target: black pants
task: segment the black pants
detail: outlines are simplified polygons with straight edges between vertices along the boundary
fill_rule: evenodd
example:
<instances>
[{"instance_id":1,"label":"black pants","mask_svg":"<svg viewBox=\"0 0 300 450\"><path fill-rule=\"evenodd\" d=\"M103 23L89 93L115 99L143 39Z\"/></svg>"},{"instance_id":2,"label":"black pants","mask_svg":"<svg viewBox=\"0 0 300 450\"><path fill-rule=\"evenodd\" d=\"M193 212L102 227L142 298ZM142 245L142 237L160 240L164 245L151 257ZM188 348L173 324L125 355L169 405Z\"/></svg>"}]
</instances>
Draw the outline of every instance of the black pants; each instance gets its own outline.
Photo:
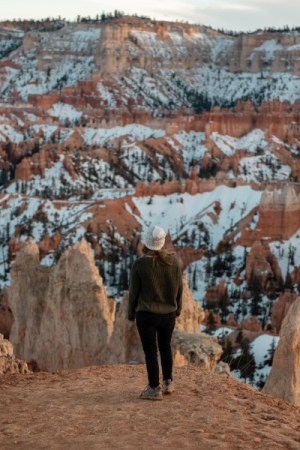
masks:
<instances>
[{"instance_id":1,"label":"black pants","mask_svg":"<svg viewBox=\"0 0 300 450\"><path fill-rule=\"evenodd\" d=\"M154 387L159 386L159 371L157 345L158 344L160 354L163 377L163 380L172 379L173 361L171 347L171 341L172 335L175 325L176 313L161 314L157 314L141 311L136 312L136 323L145 355L149 386Z\"/></svg>"}]
</instances>

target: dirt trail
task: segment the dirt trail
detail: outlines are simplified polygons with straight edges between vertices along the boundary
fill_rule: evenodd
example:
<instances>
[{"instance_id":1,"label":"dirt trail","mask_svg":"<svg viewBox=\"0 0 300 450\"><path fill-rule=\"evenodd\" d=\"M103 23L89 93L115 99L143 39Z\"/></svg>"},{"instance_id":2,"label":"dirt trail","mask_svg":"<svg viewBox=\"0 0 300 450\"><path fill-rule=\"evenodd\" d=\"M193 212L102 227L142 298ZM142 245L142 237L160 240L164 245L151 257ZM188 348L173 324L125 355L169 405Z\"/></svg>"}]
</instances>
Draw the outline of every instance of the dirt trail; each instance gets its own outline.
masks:
<instances>
[{"instance_id":1,"label":"dirt trail","mask_svg":"<svg viewBox=\"0 0 300 450\"><path fill-rule=\"evenodd\" d=\"M270 448L300 450L300 409L285 402L260 393L230 377L216 375L191 367L175 369L177 392L158 402L140 400L137 395L145 385L145 366L101 366L53 373L40 373L25 375L5 375L0 378L0 450L23 449L56 449L84 450L103 449L185 449L218 450L227 449L256 450Z\"/></svg>"}]
</instances>

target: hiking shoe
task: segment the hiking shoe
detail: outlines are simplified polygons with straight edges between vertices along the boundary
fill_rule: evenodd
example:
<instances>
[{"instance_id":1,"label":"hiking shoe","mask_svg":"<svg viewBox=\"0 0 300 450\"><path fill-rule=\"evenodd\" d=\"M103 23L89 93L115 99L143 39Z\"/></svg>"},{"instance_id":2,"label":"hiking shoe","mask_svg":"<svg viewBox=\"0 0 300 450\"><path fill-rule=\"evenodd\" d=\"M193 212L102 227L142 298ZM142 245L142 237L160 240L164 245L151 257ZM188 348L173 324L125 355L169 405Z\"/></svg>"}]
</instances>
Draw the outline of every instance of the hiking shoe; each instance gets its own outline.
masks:
<instances>
[{"instance_id":1,"label":"hiking shoe","mask_svg":"<svg viewBox=\"0 0 300 450\"><path fill-rule=\"evenodd\" d=\"M162 391L160 386L158 386L155 388L153 388L149 386L148 386L141 392L140 397L141 399L156 400L162 400Z\"/></svg>"},{"instance_id":2,"label":"hiking shoe","mask_svg":"<svg viewBox=\"0 0 300 450\"><path fill-rule=\"evenodd\" d=\"M163 381L162 393L166 395L172 394L175 390L173 382L171 379L168 379Z\"/></svg>"}]
</instances>

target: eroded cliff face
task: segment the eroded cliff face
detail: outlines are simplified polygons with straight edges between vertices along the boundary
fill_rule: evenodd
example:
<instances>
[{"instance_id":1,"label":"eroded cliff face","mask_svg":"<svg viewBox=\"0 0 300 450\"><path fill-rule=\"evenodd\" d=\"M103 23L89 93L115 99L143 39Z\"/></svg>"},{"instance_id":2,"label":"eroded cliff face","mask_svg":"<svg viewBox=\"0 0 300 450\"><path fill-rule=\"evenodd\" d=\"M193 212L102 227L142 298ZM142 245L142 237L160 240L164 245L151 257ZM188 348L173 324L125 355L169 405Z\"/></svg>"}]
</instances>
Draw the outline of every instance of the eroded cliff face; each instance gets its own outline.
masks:
<instances>
[{"instance_id":1,"label":"eroded cliff face","mask_svg":"<svg viewBox=\"0 0 300 450\"><path fill-rule=\"evenodd\" d=\"M244 227L242 231L241 242L244 245L253 245L255 241L263 239L267 241L274 241L287 240L298 231L300 222L300 197L296 190L298 186L287 183L280 186L275 184L267 186L263 193L257 212L257 226L252 230L249 226Z\"/></svg>"},{"instance_id":2,"label":"eroded cliff face","mask_svg":"<svg viewBox=\"0 0 300 450\"><path fill-rule=\"evenodd\" d=\"M275 303L272 308L271 318L272 322L272 329L273 327L275 333L279 335L281 327L284 319L287 314L290 307L295 301L297 298L297 294L292 292L286 292L284 293L283 293L277 298Z\"/></svg>"},{"instance_id":3,"label":"eroded cliff face","mask_svg":"<svg viewBox=\"0 0 300 450\"><path fill-rule=\"evenodd\" d=\"M57 101L71 102L82 110L87 106L96 108L100 105L105 110L105 117L113 119L118 109L126 113L138 112L142 105L145 114L155 110L167 112L192 109L196 111L205 109L208 105L229 107L237 101L250 98L257 103L278 98L289 101L291 95L296 100L294 93L285 88L288 82L297 85L296 78L299 74L299 32L242 34L234 37L220 33L203 26L142 19L127 16L120 19L89 23L67 23L63 28L49 32L32 31L23 34L16 49L1 64L2 74L0 88L6 98L16 101L25 100L47 110ZM28 79L24 76L27 66L31 70L32 78ZM72 91L77 84L77 96ZM2 29L4 35L11 30Z\"/></svg>"},{"instance_id":4,"label":"eroded cliff face","mask_svg":"<svg viewBox=\"0 0 300 450\"><path fill-rule=\"evenodd\" d=\"M233 44L230 48L226 57L221 57L221 65L227 64L232 71L254 72L264 71L267 67L271 67L271 70L275 72L294 71L292 72L300 74L300 65L298 60L299 56L299 35L296 33L288 33L280 35L274 33L259 32L259 33L250 35L244 34L239 36L235 39Z\"/></svg>"},{"instance_id":5,"label":"eroded cliff face","mask_svg":"<svg viewBox=\"0 0 300 450\"><path fill-rule=\"evenodd\" d=\"M34 240L29 240L17 255L12 274L12 285L9 296L10 304L15 318L11 332L10 338L16 349L16 354L33 363L43 370L55 370L107 363L111 364L135 362L140 363L145 360L135 325L127 320L128 293L127 293L116 312L115 302L107 297L102 279L94 262L93 254L90 245L84 240L67 250L53 268L42 267L39 263L39 250ZM194 363L212 370L223 352L215 339L201 335L199 328L204 316L202 309L193 299L185 279L183 298L183 310L176 326L177 330L174 341L175 364ZM189 358L191 351L194 356Z\"/></svg>"},{"instance_id":6,"label":"eroded cliff face","mask_svg":"<svg viewBox=\"0 0 300 450\"><path fill-rule=\"evenodd\" d=\"M250 252L247 258L246 267L246 277L248 284L252 289L256 289L261 292L269 289L270 288L269 284L272 283L275 285L280 283L282 277L280 268L275 256L272 253L267 243L263 241L257 241L253 244Z\"/></svg>"},{"instance_id":7,"label":"eroded cliff face","mask_svg":"<svg viewBox=\"0 0 300 450\"><path fill-rule=\"evenodd\" d=\"M102 71L112 74L123 72L131 68L134 63L145 70L153 70L160 65L170 68L176 63L180 69L190 68L196 65L201 65L211 60L211 48L212 42L216 41L220 36L218 32L194 25L168 22L141 20L132 18L128 18L102 27L101 37L96 58L96 65ZM173 54L172 60L167 60L165 56ZM207 35L208 39L203 39L203 32ZM114 56L118 54L118 59Z\"/></svg>"},{"instance_id":8,"label":"eroded cliff face","mask_svg":"<svg viewBox=\"0 0 300 450\"><path fill-rule=\"evenodd\" d=\"M300 221L300 202L299 195L296 194L295 187L287 185L278 191L274 190L274 191L265 190L261 200L259 211L259 219L258 226L265 234L265 230L273 228L273 232L272 236L274 240L287 239L298 230Z\"/></svg>"},{"instance_id":9,"label":"eroded cliff face","mask_svg":"<svg viewBox=\"0 0 300 450\"><path fill-rule=\"evenodd\" d=\"M274 355L273 363L271 371L263 390L263 392L288 401L296 406L300 406L300 347L300 298L298 297L291 305L282 323L279 343Z\"/></svg>"}]
</instances>

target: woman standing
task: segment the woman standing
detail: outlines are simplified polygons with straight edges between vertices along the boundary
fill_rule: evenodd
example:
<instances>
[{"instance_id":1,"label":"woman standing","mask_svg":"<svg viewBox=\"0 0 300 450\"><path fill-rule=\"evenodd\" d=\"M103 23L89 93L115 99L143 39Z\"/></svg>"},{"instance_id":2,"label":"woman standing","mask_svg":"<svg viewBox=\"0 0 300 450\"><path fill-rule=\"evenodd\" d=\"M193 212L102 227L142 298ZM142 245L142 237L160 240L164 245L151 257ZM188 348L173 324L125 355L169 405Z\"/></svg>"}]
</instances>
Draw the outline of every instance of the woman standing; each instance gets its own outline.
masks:
<instances>
[{"instance_id":1,"label":"woman standing","mask_svg":"<svg viewBox=\"0 0 300 450\"><path fill-rule=\"evenodd\" d=\"M170 394L174 391L173 380L173 361L171 349L171 340L176 318L180 314L182 306L182 275L177 258L173 255L162 249L165 243L166 232L159 226L153 226L144 231L142 236L143 250L144 255L136 260L132 268L130 279L129 296L128 319L132 321L136 319L136 323L145 355L148 378L148 387L140 394L141 399L162 400L162 393ZM159 381L159 370L157 350L157 342L160 354L163 379L162 390Z\"/></svg>"}]
</instances>

